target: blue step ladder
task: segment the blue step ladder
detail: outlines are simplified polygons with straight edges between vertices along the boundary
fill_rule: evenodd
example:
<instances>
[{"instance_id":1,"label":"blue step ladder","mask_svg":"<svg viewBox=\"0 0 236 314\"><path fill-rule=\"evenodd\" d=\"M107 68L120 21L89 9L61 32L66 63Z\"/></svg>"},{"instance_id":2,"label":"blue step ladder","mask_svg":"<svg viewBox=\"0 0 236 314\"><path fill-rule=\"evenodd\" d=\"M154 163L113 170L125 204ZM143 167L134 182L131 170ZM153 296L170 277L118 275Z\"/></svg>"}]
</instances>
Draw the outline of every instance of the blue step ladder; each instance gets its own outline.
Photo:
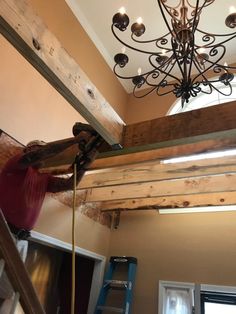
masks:
<instances>
[{"instance_id":1,"label":"blue step ladder","mask_svg":"<svg viewBox=\"0 0 236 314\"><path fill-rule=\"evenodd\" d=\"M109 313L118 313L131 314L131 307L132 295L135 277L137 265L137 258L133 257L129 257L123 256L122 257L116 256L111 256L110 259L108 269L105 275L103 283L98 300L94 314ZM122 307L118 307L107 305L106 304L108 294L113 290L124 290L124 299ZM118 266L123 266L126 265L127 280L117 280L113 278L117 270Z\"/></svg>"}]
</instances>

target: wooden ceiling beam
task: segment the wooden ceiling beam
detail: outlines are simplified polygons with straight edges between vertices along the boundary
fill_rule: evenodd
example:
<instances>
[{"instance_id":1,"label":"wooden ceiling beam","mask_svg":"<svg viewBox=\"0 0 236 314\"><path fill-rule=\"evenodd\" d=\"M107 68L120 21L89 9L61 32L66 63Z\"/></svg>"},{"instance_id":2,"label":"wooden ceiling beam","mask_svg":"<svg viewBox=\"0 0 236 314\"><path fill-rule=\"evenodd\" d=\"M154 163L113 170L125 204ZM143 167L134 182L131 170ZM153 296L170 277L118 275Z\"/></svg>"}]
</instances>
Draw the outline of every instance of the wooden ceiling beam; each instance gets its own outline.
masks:
<instances>
[{"instance_id":1,"label":"wooden ceiling beam","mask_svg":"<svg viewBox=\"0 0 236 314\"><path fill-rule=\"evenodd\" d=\"M144 161L168 158L196 154L204 152L231 148L236 147L236 118L235 120L236 101L228 103L182 113L171 116L167 116L152 120L125 126L125 131L123 141L123 149L116 152L108 152L100 155L98 159L92 165L93 168L103 168L135 163Z\"/></svg>"},{"instance_id":2,"label":"wooden ceiling beam","mask_svg":"<svg viewBox=\"0 0 236 314\"><path fill-rule=\"evenodd\" d=\"M107 201L131 199L143 198L147 198L179 195L198 194L221 192L227 192L236 191L236 173L229 173L227 174L218 175L212 176L206 176L185 178L170 180L148 182L140 183L126 184L120 185L99 187L95 188L87 189L87 194L84 202L94 202Z\"/></svg>"},{"instance_id":3,"label":"wooden ceiling beam","mask_svg":"<svg viewBox=\"0 0 236 314\"><path fill-rule=\"evenodd\" d=\"M172 146L196 142L208 139L216 139L222 137L222 136L227 137L227 135L236 135L236 121L235 117L236 101L208 107L169 116L158 118L153 120L136 123L131 125L127 125L124 129L123 146L127 148L128 147L146 146L154 148L162 142L162 147Z\"/></svg>"},{"instance_id":4,"label":"wooden ceiling beam","mask_svg":"<svg viewBox=\"0 0 236 314\"><path fill-rule=\"evenodd\" d=\"M124 123L122 120L97 89L75 61L63 48L57 39L47 28L39 17L35 15L30 6L25 0L0 0L0 32L46 79L98 132L110 145L116 146L122 142L122 138Z\"/></svg>"},{"instance_id":5,"label":"wooden ceiling beam","mask_svg":"<svg viewBox=\"0 0 236 314\"><path fill-rule=\"evenodd\" d=\"M228 136L225 138L221 138L213 140L206 140L194 143L180 145L168 147L162 147L151 150L147 150L134 152L124 149L103 154L100 154L90 167L90 169L101 169L110 167L121 166L129 165L142 162L153 161L159 162L159 161L164 159L201 153L236 148L236 136ZM78 149L77 144L62 153L54 157L49 159L44 162L42 171L48 171L59 174L71 172L70 166L73 162L76 154L78 153Z\"/></svg>"},{"instance_id":6,"label":"wooden ceiling beam","mask_svg":"<svg viewBox=\"0 0 236 314\"><path fill-rule=\"evenodd\" d=\"M96 170L87 171L80 184L78 188L83 189L105 186L112 186L133 183L138 183L174 179L212 175L231 173L236 173L236 159L234 155L230 157L225 157L199 160L169 164L160 163L156 161L146 162L130 165L116 167Z\"/></svg>"},{"instance_id":7,"label":"wooden ceiling beam","mask_svg":"<svg viewBox=\"0 0 236 314\"><path fill-rule=\"evenodd\" d=\"M183 208L208 207L209 206L219 206L236 205L236 192L234 191L232 192L227 192L207 193L199 195L194 194L186 195L180 195L160 197L148 198L136 198L127 200L109 201L100 202L99 205L102 211L114 211L121 210L119 211L134 210L156 210L160 209Z\"/></svg>"}]
</instances>

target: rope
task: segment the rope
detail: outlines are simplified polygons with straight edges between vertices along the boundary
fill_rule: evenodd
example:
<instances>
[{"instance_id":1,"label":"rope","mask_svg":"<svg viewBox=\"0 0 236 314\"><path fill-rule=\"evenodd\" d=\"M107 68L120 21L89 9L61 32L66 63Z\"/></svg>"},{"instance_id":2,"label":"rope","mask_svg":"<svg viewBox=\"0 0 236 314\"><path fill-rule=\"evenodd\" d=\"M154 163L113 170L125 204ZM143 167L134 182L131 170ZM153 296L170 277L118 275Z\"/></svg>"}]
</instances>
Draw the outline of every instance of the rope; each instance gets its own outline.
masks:
<instances>
[{"instance_id":1,"label":"rope","mask_svg":"<svg viewBox=\"0 0 236 314\"><path fill-rule=\"evenodd\" d=\"M74 314L75 312L75 216L76 198L76 194L77 178L76 173L77 175L77 166L75 162L74 165L74 170L73 168L74 174L74 178L73 194L73 198L72 217L72 277L71 296L71 314Z\"/></svg>"}]
</instances>

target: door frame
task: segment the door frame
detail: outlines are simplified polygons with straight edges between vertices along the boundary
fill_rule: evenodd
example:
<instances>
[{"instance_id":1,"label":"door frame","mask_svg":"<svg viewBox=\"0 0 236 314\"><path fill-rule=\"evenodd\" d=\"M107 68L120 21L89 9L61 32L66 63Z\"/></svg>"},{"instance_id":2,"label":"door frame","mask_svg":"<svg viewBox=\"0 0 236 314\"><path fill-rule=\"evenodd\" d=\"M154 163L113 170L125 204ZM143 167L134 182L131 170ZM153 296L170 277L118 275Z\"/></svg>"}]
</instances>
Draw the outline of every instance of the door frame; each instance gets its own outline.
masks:
<instances>
[{"instance_id":1,"label":"door frame","mask_svg":"<svg viewBox=\"0 0 236 314\"><path fill-rule=\"evenodd\" d=\"M88 308L87 314L93 314L95 309L100 289L102 285L105 267L106 261L106 257L85 249L75 246L75 253L85 257L92 258L94 261L94 268L90 292ZM31 237L33 241L43 244L69 252L73 251L72 250L72 245L68 243L55 238L50 236L45 235L36 231L31 231Z\"/></svg>"}]
</instances>

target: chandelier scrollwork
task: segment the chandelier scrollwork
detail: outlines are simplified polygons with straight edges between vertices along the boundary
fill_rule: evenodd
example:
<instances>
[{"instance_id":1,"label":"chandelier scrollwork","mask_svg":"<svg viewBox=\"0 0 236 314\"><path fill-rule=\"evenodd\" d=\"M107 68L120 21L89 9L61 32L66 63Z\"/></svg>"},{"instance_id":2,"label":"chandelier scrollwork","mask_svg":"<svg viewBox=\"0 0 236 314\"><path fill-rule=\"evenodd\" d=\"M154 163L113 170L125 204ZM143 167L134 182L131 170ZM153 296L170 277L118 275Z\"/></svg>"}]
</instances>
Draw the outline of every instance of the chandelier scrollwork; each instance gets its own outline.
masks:
<instances>
[{"instance_id":1,"label":"chandelier scrollwork","mask_svg":"<svg viewBox=\"0 0 236 314\"><path fill-rule=\"evenodd\" d=\"M219 34L209 33L200 29L199 26L200 17L203 9L213 4L216 0L196 0L194 5L188 0L179 0L175 6L171 6L168 0L157 0L161 13L168 30L167 34L157 38L149 40L140 40L140 38L145 32L146 28L142 21L136 22L131 25L131 39L134 44L133 46L120 38L117 33L126 31L129 24L129 16L124 12L118 12L113 17L111 30L114 36L123 46L142 54L146 55L149 65L149 70L144 73L139 73L133 76L128 76L122 75L122 68L126 67L129 61L128 55L124 53L117 53L114 58L115 61L114 72L118 78L131 80L134 86L133 91L134 96L140 98L149 94L155 92L160 96L172 93L177 97L182 98L182 104L189 101L190 97L195 97L201 92L208 94L215 90L228 97L232 92L231 82L234 77L233 71L236 67L230 66L223 62L226 52L226 44L236 37L236 32L231 32L227 34ZM225 21L226 26L232 29L236 27L236 12L232 12L227 17ZM228 88L222 92L214 83L219 82ZM149 49L144 49L146 44Z\"/></svg>"}]
</instances>

